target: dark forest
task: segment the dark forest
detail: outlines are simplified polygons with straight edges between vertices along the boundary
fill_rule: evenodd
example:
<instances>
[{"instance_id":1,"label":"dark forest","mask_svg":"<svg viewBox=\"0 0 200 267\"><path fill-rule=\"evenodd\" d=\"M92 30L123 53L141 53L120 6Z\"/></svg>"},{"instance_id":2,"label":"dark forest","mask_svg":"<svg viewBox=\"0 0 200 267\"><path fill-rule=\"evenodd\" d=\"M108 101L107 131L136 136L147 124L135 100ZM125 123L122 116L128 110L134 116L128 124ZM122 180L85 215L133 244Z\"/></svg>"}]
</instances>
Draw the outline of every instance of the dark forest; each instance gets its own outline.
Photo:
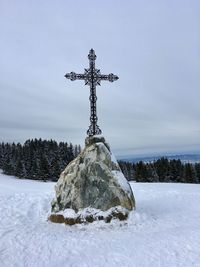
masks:
<instances>
[{"instance_id":1,"label":"dark forest","mask_svg":"<svg viewBox=\"0 0 200 267\"><path fill-rule=\"evenodd\" d=\"M58 180L60 174L70 161L71 161L80 153L81 149L80 145L73 145L72 143L62 142L58 142L51 140L33 139L31 140L27 140L22 146L19 142L18 144L0 143L0 167L3 171L4 174L17 176L19 178L33 179L47 181L47 180L56 181ZM130 181L143 182L164 182L193 183L200 183L200 163L190 164L192 163L183 163L179 160L170 160L164 157L154 161L146 163L141 161L134 163L119 161L119 164L125 177Z\"/></svg>"}]
</instances>

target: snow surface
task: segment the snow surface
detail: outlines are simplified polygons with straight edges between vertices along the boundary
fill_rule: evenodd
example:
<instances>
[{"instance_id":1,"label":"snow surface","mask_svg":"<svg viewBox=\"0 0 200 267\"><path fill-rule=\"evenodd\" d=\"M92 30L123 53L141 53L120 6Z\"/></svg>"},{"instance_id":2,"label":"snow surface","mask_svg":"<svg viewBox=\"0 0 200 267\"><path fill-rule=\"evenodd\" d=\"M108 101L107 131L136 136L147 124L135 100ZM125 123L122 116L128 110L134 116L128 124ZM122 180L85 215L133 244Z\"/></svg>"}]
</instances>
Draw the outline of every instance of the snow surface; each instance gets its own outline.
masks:
<instances>
[{"instance_id":1,"label":"snow surface","mask_svg":"<svg viewBox=\"0 0 200 267\"><path fill-rule=\"evenodd\" d=\"M63 224L55 224L47 221L51 201L54 195L54 183L25 180L18 179L0 174L0 267L55 267L66 266L75 267L79 266L84 267L124 266L139 267L149 266L154 267L200 266L200 185L180 184L164 184L154 183L150 184L136 183L131 183L136 200L136 211L131 213L127 222L112 221L109 225L101 221L86 225L67 226Z\"/></svg>"}]
</instances>

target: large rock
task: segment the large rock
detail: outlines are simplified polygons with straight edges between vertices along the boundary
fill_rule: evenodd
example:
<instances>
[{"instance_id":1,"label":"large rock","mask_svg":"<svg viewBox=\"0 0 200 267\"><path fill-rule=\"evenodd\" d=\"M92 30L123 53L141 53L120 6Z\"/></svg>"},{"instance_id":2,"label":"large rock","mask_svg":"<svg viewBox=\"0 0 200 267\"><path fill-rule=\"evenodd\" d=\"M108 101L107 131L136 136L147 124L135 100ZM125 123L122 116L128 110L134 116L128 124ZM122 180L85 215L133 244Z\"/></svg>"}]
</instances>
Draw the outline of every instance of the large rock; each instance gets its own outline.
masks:
<instances>
[{"instance_id":1,"label":"large rock","mask_svg":"<svg viewBox=\"0 0 200 267\"><path fill-rule=\"evenodd\" d=\"M108 144L107 144L103 136L94 136L92 137L87 137L85 143L85 148L66 168L62 173L55 188L56 196L52 203L52 215L60 214L64 214L65 210L68 211L71 209L81 216L81 212L89 214L85 210L91 209L95 212L91 216L100 212L101 211L105 212L110 210L113 215L113 209L115 206L115 215L118 209L120 213L126 214L135 207L135 202L131 187L123 175L117 162L111 152ZM99 218L97 215L95 218Z\"/></svg>"}]
</instances>

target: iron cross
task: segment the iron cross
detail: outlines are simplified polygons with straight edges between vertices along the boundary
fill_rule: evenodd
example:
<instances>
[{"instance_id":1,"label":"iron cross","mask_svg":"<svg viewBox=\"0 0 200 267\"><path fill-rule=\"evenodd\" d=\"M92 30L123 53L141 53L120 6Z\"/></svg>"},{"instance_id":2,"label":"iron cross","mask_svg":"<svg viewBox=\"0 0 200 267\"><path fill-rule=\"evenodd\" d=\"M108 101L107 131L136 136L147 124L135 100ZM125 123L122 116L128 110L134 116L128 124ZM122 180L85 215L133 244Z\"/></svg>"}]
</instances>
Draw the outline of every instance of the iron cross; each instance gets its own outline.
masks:
<instances>
[{"instance_id":1,"label":"iron cross","mask_svg":"<svg viewBox=\"0 0 200 267\"><path fill-rule=\"evenodd\" d=\"M96 103L97 99L96 92L96 86L101 85L101 80L106 80L112 82L119 79L118 76L117 76L112 73L105 75L101 74L100 70L95 68L95 62L96 58L95 51L91 49L88 56L89 62L89 68L85 70L84 74L76 74L75 72L67 73L65 76L66 78L72 80L70 81L79 80L83 80L85 81L85 85L89 85L90 87L90 98L89 96L90 104L90 113L91 111L90 118L90 123L91 123L87 132L87 135L92 136L101 134L101 130L97 124L98 119L97 114L97 110Z\"/></svg>"}]
</instances>

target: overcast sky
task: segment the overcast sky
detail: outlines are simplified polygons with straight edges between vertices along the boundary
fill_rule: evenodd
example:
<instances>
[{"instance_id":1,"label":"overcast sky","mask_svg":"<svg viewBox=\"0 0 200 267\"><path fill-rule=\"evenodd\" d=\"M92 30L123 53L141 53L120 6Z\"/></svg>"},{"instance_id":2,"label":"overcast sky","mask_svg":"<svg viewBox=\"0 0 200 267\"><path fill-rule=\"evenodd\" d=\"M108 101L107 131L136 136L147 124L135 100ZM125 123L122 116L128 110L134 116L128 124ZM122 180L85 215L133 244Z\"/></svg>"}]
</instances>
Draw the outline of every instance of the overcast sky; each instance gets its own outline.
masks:
<instances>
[{"instance_id":1,"label":"overcast sky","mask_svg":"<svg viewBox=\"0 0 200 267\"><path fill-rule=\"evenodd\" d=\"M103 82L101 86L97 87L97 96L98 124L116 156L163 153L190 152L200 151L200 0L188 0L131 0L92 0L71 0L43 0L0 0L0 141L22 142L30 138L42 138L66 141L83 145L89 123L89 87L84 85L83 81L71 81L64 78L65 73L73 71L83 73L88 66L88 60L87 56L90 49L94 48L97 56L96 67L101 69L101 74L108 74L112 72L120 77L115 83Z\"/></svg>"}]
</instances>

